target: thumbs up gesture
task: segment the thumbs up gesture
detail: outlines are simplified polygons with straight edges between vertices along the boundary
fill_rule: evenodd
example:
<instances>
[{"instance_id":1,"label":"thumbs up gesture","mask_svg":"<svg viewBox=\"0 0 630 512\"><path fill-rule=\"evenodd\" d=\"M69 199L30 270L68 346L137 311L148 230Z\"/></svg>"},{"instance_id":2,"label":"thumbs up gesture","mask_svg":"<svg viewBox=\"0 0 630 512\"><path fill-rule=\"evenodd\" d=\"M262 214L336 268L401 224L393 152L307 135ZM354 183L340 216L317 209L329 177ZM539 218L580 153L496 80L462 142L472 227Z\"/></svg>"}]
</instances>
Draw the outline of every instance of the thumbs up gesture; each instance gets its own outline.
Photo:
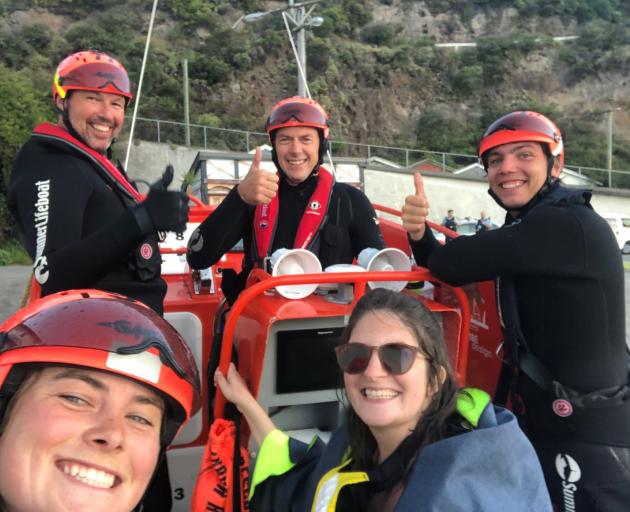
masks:
<instances>
[{"instance_id":1,"label":"thumbs up gesture","mask_svg":"<svg viewBox=\"0 0 630 512\"><path fill-rule=\"evenodd\" d=\"M169 164L166 169L161 178L156 181L151 187L145 200L140 204L136 210L140 209L146 211L151 221L150 224L137 217L138 223L145 236L154 231L166 231L183 232L185 231L189 213L188 196L184 193L179 191L167 190L173 178L174 173L173 166Z\"/></svg>"},{"instance_id":2,"label":"thumbs up gesture","mask_svg":"<svg viewBox=\"0 0 630 512\"><path fill-rule=\"evenodd\" d=\"M246 203L253 206L260 204L268 204L275 196L278 190L279 177L275 173L271 173L260 168L260 164L262 159L262 155L260 147L256 147L255 154L252 164L245 179L237 186L237 190L242 200Z\"/></svg>"},{"instance_id":3,"label":"thumbs up gesture","mask_svg":"<svg viewBox=\"0 0 630 512\"><path fill-rule=\"evenodd\" d=\"M429 210L429 204L424 190L423 179L419 173L414 173L414 181L415 193L406 197L404 205L402 209L402 221L403 227L408 233L412 240L420 240L424 236L426 225L426 220Z\"/></svg>"}]
</instances>

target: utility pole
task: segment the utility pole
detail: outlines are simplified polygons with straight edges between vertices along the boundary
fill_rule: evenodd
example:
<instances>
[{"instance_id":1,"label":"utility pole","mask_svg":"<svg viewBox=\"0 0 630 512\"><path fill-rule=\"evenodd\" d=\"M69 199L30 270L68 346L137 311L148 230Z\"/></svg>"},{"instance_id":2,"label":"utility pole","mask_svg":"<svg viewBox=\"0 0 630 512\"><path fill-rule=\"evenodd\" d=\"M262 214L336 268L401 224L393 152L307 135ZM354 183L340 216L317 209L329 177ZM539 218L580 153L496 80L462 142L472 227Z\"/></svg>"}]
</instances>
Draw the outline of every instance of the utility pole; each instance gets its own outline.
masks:
<instances>
[{"instance_id":1,"label":"utility pole","mask_svg":"<svg viewBox=\"0 0 630 512\"><path fill-rule=\"evenodd\" d=\"M297 39L296 44L299 61L304 77L301 77L299 67L297 72L298 74L297 78L298 84L298 96L307 97L305 83L307 83L306 52L306 37L304 20L305 14L305 7L302 5L297 8L295 18L297 30ZM290 7L294 5L294 0L288 0Z\"/></svg>"},{"instance_id":2,"label":"utility pole","mask_svg":"<svg viewBox=\"0 0 630 512\"><path fill-rule=\"evenodd\" d=\"M191 146L190 128L189 105L189 92L188 69L188 60L184 58L182 63L183 71L183 87L184 109L185 137L185 143L187 147Z\"/></svg>"},{"instance_id":3,"label":"utility pole","mask_svg":"<svg viewBox=\"0 0 630 512\"><path fill-rule=\"evenodd\" d=\"M610 172L612 169L612 151L613 131L614 115L614 111L612 108L608 113L608 120L607 143L607 168Z\"/></svg>"},{"instance_id":4,"label":"utility pole","mask_svg":"<svg viewBox=\"0 0 630 512\"><path fill-rule=\"evenodd\" d=\"M297 36L294 50L296 54L298 67L297 77L298 85L298 95L304 97L308 96L308 91L306 83L306 27L320 27L324 21L322 17L316 16L311 16L312 11L321 0L308 0L295 2L295 0L287 0L287 6L282 8L273 9L268 11L259 11L245 14L238 19L232 26L233 30L239 24L241 20L247 23L255 22L272 13L281 13L285 19L290 21L294 28L289 32L294 32Z\"/></svg>"}]
</instances>

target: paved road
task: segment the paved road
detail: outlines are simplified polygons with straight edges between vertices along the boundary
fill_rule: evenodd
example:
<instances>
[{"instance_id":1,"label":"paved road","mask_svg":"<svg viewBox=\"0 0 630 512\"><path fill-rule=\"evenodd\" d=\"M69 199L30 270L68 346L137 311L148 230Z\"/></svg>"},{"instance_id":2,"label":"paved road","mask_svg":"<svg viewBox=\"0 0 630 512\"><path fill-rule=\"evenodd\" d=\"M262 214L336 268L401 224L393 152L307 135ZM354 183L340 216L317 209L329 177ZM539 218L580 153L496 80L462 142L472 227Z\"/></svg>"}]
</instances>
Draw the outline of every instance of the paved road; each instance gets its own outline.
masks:
<instances>
[{"instance_id":1,"label":"paved road","mask_svg":"<svg viewBox=\"0 0 630 512\"><path fill-rule=\"evenodd\" d=\"M10 265L8 266L0 266L0 322L4 321L5 319L18 309L23 298L27 283L30 278L31 272L31 266Z\"/></svg>"},{"instance_id":2,"label":"paved road","mask_svg":"<svg viewBox=\"0 0 630 512\"><path fill-rule=\"evenodd\" d=\"M31 274L31 267L27 266L9 265L11 266L0 266L0 322L4 321L10 314L17 310L23 297L26 284ZM626 315L626 338L629 342L630 347L630 271L625 271L625 293ZM630 255L626 255L623 260L630 262Z\"/></svg>"}]
</instances>

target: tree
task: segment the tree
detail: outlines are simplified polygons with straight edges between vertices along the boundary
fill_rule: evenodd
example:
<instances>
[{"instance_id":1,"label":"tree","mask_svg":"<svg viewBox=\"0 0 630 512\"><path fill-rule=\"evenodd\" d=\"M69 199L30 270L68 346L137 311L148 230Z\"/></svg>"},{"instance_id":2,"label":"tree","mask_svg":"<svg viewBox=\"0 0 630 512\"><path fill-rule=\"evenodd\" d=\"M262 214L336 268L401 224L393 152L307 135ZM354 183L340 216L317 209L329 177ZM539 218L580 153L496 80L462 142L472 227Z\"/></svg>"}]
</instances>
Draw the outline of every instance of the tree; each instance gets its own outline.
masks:
<instances>
[{"instance_id":1,"label":"tree","mask_svg":"<svg viewBox=\"0 0 630 512\"><path fill-rule=\"evenodd\" d=\"M7 69L4 65L0 64L0 95L3 99L0 104L0 244L4 244L10 236L10 221L5 199L9 179L13 161L20 147L25 141L35 125L51 117L51 110L48 97L49 91L37 91L30 80L22 74Z\"/></svg>"}]
</instances>

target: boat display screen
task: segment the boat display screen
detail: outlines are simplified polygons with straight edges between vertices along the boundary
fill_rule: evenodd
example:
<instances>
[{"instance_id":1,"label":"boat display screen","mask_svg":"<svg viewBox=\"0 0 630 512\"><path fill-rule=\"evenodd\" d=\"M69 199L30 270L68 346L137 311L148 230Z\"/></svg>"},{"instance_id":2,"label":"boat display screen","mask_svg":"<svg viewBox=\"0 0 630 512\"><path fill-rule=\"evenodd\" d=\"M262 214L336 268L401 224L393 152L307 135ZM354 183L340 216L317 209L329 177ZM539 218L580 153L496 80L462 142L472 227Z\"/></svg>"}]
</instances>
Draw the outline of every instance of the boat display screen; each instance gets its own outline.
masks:
<instances>
[{"instance_id":1,"label":"boat display screen","mask_svg":"<svg viewBox=\"0 0 630 512\"><path fill-rule=\"evenodd\" d=\"M341 387L342 379L341 374L336 362L334 348L340 343L340 339L343 328L338 327L334 328L297 330L277 332L276 394L333 389Z\"/></svg>"}]
</instances>

